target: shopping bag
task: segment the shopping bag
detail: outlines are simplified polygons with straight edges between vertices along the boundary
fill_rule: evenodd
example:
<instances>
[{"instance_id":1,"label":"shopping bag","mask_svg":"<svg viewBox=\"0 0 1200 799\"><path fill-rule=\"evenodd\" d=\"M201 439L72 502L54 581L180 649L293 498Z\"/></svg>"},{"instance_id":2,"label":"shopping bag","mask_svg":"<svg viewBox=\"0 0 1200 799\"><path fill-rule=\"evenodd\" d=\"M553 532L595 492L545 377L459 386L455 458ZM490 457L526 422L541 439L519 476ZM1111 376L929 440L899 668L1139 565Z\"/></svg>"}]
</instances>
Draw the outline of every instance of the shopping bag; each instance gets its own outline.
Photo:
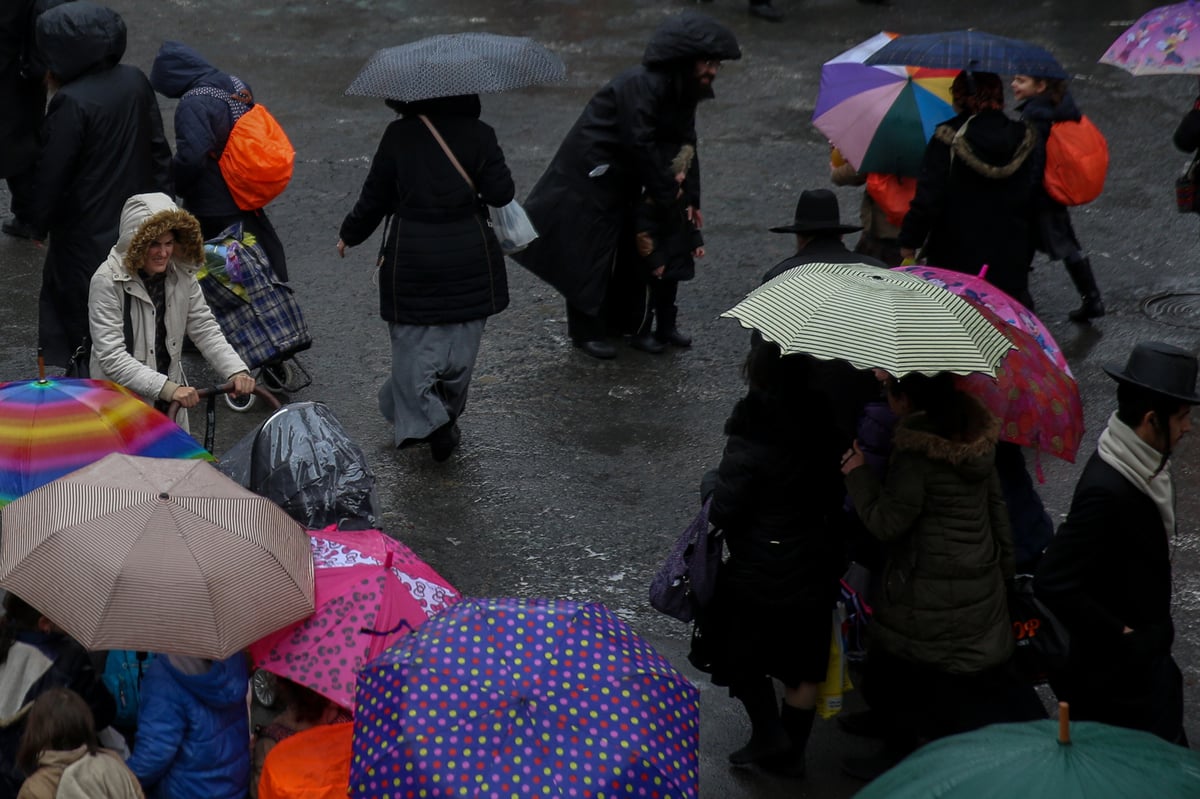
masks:
<instances>
[{"instance_id":1,"label":"shopping bag","mask_svg":"<svg viewBox=\"0 0 1200 799\"><path fill-rule=\"evenodd\" d=\"M1008 603L1015 644L1014 661L1018 670L1026 679L1035 684L1046 683L1050 675L1065 668L1069 650L1069 635L1065 627L1034 595L1032 575L1017 575L1008 591Z\"/></svg>"},{"instance_id":2,"label":"shopping bag","mask_svg":"<svg viewBox=\"0 0 1200 799\"><path fill-rule=\"evenodd\" d=\"M846 610L844 604L839 601L833 611L830 651L825 680L818 687L816 709L819 716L824 719L832 718L841 711L845 692L853 689L847 670L845 653L842 635L842 626L846 619Z\"/></svg>"},{"instance_id":3,"label":"shopping bag","mask_svg":"<svg viewBox=\"0 0 1200 799\"><path fill-rule=\"evenodd\" d=\"M510 255L525 249L538 235L522 206L515 199L503 207L490 207L489 212L494 232L505 255Z\"/></svg>"}]
</instances>

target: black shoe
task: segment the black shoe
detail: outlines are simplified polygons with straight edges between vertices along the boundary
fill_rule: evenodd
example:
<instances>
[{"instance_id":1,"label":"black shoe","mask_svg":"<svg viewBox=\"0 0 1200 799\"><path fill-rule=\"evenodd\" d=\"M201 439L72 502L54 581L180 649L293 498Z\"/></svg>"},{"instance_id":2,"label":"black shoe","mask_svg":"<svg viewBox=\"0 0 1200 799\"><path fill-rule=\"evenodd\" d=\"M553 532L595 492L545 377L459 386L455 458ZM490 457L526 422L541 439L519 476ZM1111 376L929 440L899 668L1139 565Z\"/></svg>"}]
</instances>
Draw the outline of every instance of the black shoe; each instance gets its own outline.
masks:
<instances>
[{"instance_id":1,"label":"black shoe","mask_svg":"<svg viewBox=\"0 0 1200 799\"><path fill-rule=\"evenodd\" d=\"M803 709L792 707L784 701L781 705L780 717L781 725L788 737L790 744L786 751L766 759L761 764L764 770L777 776L794 779L802 779L806 774L806 749L815 716L815 708Z\"/></svg>"},{"instance_id":2,"label":"black shoe","mask_svg":"<svg viewBox=\"0 0 1200 799\"><path fill-rule=\"evenodd\" d=\"M885 773L899 763L906 755L889 747L885 747L874 755L856 758L847 758L842 761L841 770L843 774L866 782L870 782Z\"/></svg>"},{"instance_id":3,"label":"black shoe","mask_svg":"<svg viewBox=\"0 0 1200 799\"><path fill-rule=\"evenodd\" d=\"M442 462L447 460L460 443L461 433L455 421L451 421L436 430L429 436L429 440L432 458L436 462Z\"/></svg>"},{"instance_id":4,"label":"black shoe","mask_svg":"<svg viewBox=\"0 0 1200 799\"><path fill-rule=\"evenodd\" d=\"M616 346L604 340L591 340L579 341L577 340L573 342L575 346L591 357L604 360L616 358L617 353Z\"/></svg>"},{"instance_id":5,"label":"black shoe","mask_svg":"<svg viewBox=\"0 0 1200 799\"><path fill-rule=\"evenodd\" d=\"M630 345L634 348L652 354L662 354L667 347L652 334L635 335L630 341Z\"/></svg>"},{"instance_id":6,"label":"black shoe","mask_svg":"<svg viewBox=\"0 0 1200 799\"><path fill-rule=\"evenodd\" d=\"M769 3L752 3L749 7L748 11L750 15L772 22L781 22L784 17L783 13L774 7Z\"/></svg>"},{"instance_id":7,"label":"black shoe","mask_svg":"<svg viewBox=\"0 0 1200 799\"><path fill-rule=\"evenodd\" d=\"M1098 294L1090 296L1082 296L1082 305L1078 308L1069 312L1068 317L1070 321L1084 324L1089 323L1091 319L1102 317L1106 314L1106 309L1100 296Z\"/></svg>"},{"instance_id":8,"label":"black shoe","mask_svg":"<svg viewBox=\"0 0 1200 799\"><path fill-rule=\"evenodd\" d=\"M660 330L655 333L655 338L660 342L682 348L690 347L692 343L692 337L685 334L677 328L673 328L667 331Z\"/></svg>"},{"instance_id":9,"label":"black shoe","mask_svg":"<svg viewBox=\"0 0 1200 799\"><path fill-rule=\"evenodd\" d=\"M836 716L837 725L846 733L862 737L882 739L886 733L885 726L880 715L876 711L866 710L853 713L841 713Z\"/></svg>"},{"instance_id":10,"label":"black shoe","mask_svg":"<svg viewBox=\"0 0 1200 799\"><path fill-rule=\"evenodd\" d=\"M17 218L14 218L0 225L0 229L3 233L14 237L26 239L42 240L45 238L45 234L38 231L31 225Z\"/></svg>"},{"instance_id":11,"label":"black shoe","mask_svg":"<svg viewBox=\"0 0 1200 799\"><path fill-rule=\"evenodd\" d=\"M760 764L787 753L791 748L791 740L782 728L776 728L766 735L761 734L757 735L752 734L749 743L729 754L728 759L731 766L738 767L746 767L756 764Z\"/></svg>"}]
</instances>

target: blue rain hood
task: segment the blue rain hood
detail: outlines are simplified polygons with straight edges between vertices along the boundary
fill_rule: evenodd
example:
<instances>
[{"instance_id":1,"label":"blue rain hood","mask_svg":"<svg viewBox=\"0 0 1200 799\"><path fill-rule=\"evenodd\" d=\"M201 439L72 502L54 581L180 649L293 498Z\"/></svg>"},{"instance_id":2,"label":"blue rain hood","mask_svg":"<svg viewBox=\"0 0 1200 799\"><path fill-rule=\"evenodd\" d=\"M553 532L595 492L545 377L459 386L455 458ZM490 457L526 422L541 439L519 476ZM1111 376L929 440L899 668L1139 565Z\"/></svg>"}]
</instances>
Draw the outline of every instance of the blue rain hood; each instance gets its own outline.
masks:
<instances>
[{"instance_id":1,"label":"blue rain hood","mask_svg":"<svg viewBox=\"0 0 1200 799\"><path fill-rule=\"evenodd\" d=\"M155 90L166 97L178 98L195 85L200 84L223 86L229 83L228 78L194 49L180 42L168 40L163 43L153 63L149 78L151 84Z\"/></svg>"}]
</instances>

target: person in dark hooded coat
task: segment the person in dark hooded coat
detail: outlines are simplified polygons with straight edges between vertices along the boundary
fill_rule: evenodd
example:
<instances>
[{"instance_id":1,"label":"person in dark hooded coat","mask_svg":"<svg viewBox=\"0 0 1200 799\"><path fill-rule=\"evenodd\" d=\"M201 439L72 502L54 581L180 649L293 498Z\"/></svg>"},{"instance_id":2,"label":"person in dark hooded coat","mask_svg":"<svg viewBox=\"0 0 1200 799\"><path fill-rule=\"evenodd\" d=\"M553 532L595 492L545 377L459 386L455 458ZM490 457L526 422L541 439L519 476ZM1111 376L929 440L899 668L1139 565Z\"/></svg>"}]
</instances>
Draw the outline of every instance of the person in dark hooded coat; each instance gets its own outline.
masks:
<instances>
[{"instance_id":1,"label":"person in dark hooded coat","mask_svg":"<svg viewBox=\"0 0 1200 799\"><path fill-rule=\"evenodd\" d=\"M183 205L200 223L205 240L215 238L228 227L240 221L245 232L252 234L262 247L277 278L285 283L288 279L284 247L263 208L243 210L235 203L217 162L237 119L254 105L252 88L239 78L220 71L195 50L178 41L165 41L160 49L151 68L150 81L155 90L167 97L180 99L174 118L176 149L172 162L172 176ZM239 97L251 97L250 103L243 102Z\"/></svg>"},{"instance_id":2,"label":"person in dark hooded coat","mask_svg":"<svg viewBox=\"0 0 1200 799\"><path fill-rule=\"evenodd\" d=\"M153 87L138 68L120 63L126 47L126 27L120 16L111 9L78 0L49 9L36 19L36 48L54 92L43 125L42 148L36 170L34 201L29 221L35 229L50 233L39 304L39 344L48 363L66 366L88 335L88 293L90 280L119 234L119 220L124 203L131 195L159 191L171 195L170 153Z\"/></svg>"},{"instance_id":3,"label":"person in dark hooded coat","mask_svg":"<svg viewBox=\"0 0 1200 799\"><path fill-rule=\"evenodd\" d=\"M699 100L712 96L711 84L722 61L741 58L736 39L728 29L706 15L686 11L667 19L652 35L640 65L622 72L593 96L523 205L540 236L514 259L556 288L567 300L568 332L575 344L592 357L612 358L617 351L605 338L609 332L633 332L640 326L645 309L645 288L634 240L634 209L644 194L663 208L674 202L679 186L661 165L661 143L696 145L695 110ZM683 186L695 226L701 227L699 158L694 158ZM666 341L676 325L667 313L659 317L658 338Z\"/></svg>"},{"instance_id":4,"label":"person in dark hooded coat","mask_svg":"<svg viewBox=\"0 0 1200 799\"><path fill-rule=\"evenodd\" d=\"M457 420L465 410L471 378L487 318L504 310L509 302L505 261L484 206L502 207L514 198L515 186L494 130L480 119L481 105L478 95L471 94L400 103L389 99L385 103L402 115L386 129L356 203L341 225L337 247L339 254L364 242L385 219L384 242L378 260L381 317L388 323L392 347L391 377L379 388L379 410L392 425L396 447L428 443L433 460L445 461L461 441Z\"/></svg>"},{"instance_id":5,"label":"person in dark hooded coat","mask_svg":"<svg viewBox=\"0 0 1200 799\"><path fill-rule=\"evenodd\" d=\"M903 258L913 258L923 246L925 263L977 276L986 264L985 279L1033 310L1033 303L1028 290L1028 278L1037 239L1030 211L1040 179L1034 157L1038 141L1036 130L1027 123L1010 119L1003 111L1004 91L999 77L992 73L962 73L952 83L951 92L956 116L938 126L926 149L916 192L902 226L899 241Z\"/></svg>"}]
</instances>

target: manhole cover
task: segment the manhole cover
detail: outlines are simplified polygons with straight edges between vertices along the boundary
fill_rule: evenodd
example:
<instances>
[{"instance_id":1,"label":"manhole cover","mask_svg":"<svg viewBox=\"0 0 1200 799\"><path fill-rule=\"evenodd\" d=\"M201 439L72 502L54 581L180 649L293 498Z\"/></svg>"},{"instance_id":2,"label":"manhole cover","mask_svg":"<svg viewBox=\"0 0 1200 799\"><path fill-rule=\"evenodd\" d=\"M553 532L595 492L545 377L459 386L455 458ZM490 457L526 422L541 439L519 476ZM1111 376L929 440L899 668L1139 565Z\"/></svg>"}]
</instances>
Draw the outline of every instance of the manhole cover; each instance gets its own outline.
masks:
<instances>
[{"instance_id":1,"label":"manhole cover","mask_svg":"<svg viewBox=\"0 0 1200 799\"><path fill-rule=\"evenodd\" d=\"M1144 314L1151 319L1178 327L1200 329L1200 292L1167 292L1151 296L1142 301L1141 308Z\"/></svg>"}]
</instances>

